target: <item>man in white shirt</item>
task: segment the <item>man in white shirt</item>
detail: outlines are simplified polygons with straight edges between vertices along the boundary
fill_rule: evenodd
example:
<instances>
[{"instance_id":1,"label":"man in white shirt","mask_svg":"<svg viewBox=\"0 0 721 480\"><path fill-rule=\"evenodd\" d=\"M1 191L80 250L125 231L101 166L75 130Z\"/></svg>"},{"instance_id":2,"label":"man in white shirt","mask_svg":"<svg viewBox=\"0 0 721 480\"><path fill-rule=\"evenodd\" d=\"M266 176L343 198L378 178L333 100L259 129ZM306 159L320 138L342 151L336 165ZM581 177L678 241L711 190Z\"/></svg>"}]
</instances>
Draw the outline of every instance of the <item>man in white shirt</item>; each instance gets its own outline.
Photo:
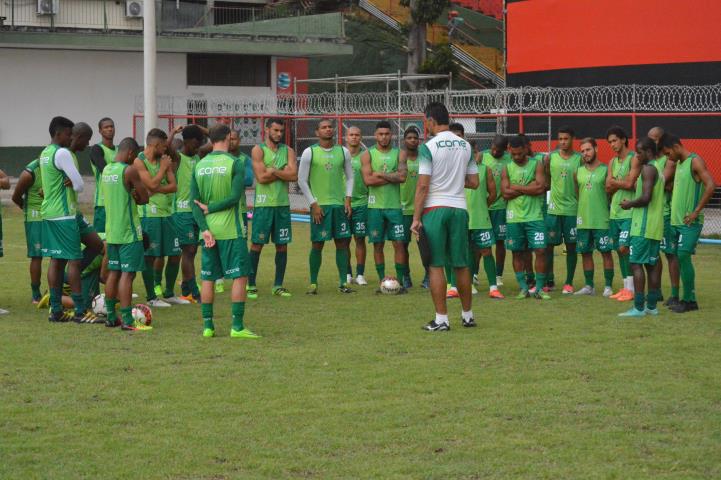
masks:
<instances>
[{"instance_id":1,"label":"man in white shirt","mask_svg":"<svg viewBox=\"0 0 721 480\"><path fill-rule=\"evenodd\" d=\"M433 137L419 149L419 175L415 199L415 212L411 229L417 236L424 235L430 247L429 269L431 293L436 310L436 317L423 328L428 331L450 331L446 301L446 283L444 267L447 263L454 269L462 306L462 323L464 327L476 327L471 308L471 279L469 266L468 218L464 188L476 189L479 185L478 170L473 157L473 149L470 143L449 131L449 115L446 106L436 101L426 106L424 124Z\"/></svg>"}]
</instances>

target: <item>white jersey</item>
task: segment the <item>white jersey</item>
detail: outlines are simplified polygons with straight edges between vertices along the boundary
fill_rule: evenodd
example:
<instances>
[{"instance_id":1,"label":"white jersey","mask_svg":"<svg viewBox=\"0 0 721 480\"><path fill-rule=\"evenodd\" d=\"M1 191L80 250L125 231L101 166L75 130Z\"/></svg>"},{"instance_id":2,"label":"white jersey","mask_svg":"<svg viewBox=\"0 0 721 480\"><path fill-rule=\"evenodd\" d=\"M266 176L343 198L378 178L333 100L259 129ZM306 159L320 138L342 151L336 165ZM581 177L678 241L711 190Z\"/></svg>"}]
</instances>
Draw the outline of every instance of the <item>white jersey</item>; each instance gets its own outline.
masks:
<instances>
[{"instance_id":1,"label":"white jersey","mask_svg":"<svg viewBox=\"0 0 721 480\"><path fill-rule=\"evenodd\" d=\"M470 143L449 131L443 131L421 146L419 150L419 175L431 175L429 192L426 198L424 208L437 207L450 207L466 209L466 198L464 188L466 175L477 174L478 168L473 158L473 150Z\"/></svg>"}]
</instances>

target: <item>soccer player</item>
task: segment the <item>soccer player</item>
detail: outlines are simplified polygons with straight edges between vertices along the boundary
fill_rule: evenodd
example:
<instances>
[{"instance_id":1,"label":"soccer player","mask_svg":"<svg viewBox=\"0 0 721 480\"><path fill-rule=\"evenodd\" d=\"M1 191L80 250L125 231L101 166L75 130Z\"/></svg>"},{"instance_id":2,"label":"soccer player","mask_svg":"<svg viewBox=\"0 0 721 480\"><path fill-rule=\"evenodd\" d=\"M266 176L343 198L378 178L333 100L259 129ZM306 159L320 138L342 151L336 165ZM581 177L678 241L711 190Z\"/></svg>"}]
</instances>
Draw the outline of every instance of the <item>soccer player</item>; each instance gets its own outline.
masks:
<instances>
[{"instance_id":1,"label":"soccer player","mask_svg":"<svg viewBox=\"0 0 721 480\"><path fill-rule=\"evenodd\" d=\"M0 189L9 189L10 185L9 178L5 172L0 169ZM2 208L0 204L0 257L2 257L4 253L3 252L2 223ZM0 309L0 315L6 314L10 313L4 309Z\"/></svg>"},{"instance_id":2,"label":"soccer player","mask_svg":"<svg viewBox=\"0 0 721 480\"><path fill-rule=\"evenodd\" d=\"M177 231L171 217L172 211L173 195L177 190L176 178L172 166L172 158L168 154L168 135L157 127L148 133L144 150L138 155L133 164L150 195L149 203L137 206L142 228L149 238L149 245L145 252L146 267L142 275L149 305L153 307L168 307L172 304L190 304L188 300L176 297L173 291L180 265L180 257L181 251ZM168 259L165 275L166 279L166 287L161 300L155 288L156 280L155 271L166 255Z\"/></svg>"},{"instance_id":3,"label":"soccer player","mask_svg":"<svg viewBox=\"0 0 721 480\"><path fill-rule=\"evenodd\" d=\"M104 205L105 205L100 184L100 177L102 172L106 165L114 161L117 150L114 144L115 128L114 121L106 116L98 122L98 130L102 138L101 142L91 147L89 153L91 162L91 166L95 179L94 211L93 222L93 226L97 233L101 233L105 232L106 213Z\"/></svg>"},{"instance_id":4,"label":"soccer player","mask_svg":"<svg viewBox=\"0 0 721 480\"><path fill-rule=\"evenodd\" d=\"M361 156L365 151L362 147L362 133L359 127L351 126L346 131L346 146L351 156L354 183L351 199L352 216L351 217L351 228L354 241L355 239L356 274L355 283L362 286L368 285L365 276L366 247L365 238L367 234L368 204L368 187L365 185L361 171ZM348 284L352 278L352 274L349 273Z\"/></svg>"},{"instance_id":5,"label":"soccer player","mask_svg":"<svg viewBox=\"0 0 721 480\"><path fill-rule=\"evenodd\" d=\"M406 179L407 169L405 160L400 159L400 150L391 146L392 135L390 122L383 120L376 123L375 134L376 144L361 155L361 170L365 184L368 186L368 220L369 242L373 244L376 270L381 282L385 277L385 265L384 248L386 238L393 242L396 275L400 283L404 282L406 266L405 261L403 212L401 207L400 186ZM406 293L405 288L401 287L401 293Z\"/></svg>"},{"instance_id":6,"label":"soccer player","mask_svg":"<svg viewBox=\"0 0 721 480\"><path fill-rule=\"evenodd\" d=\"M490 205L489 212L496 242L496 247L495 252L497 276L496 283L499 286L503 286L502 276L503 276L506 253L505 243L507 226L506 221L506 209L507 203L505 198L499 194L493 204ZM481 164L489 168L496 185L496 192L501 192L501 177L503 169L511 160L510 154L507 152L508 146L508 139L502 135L497 135L493 138L490 150L485 150L481 152Z\"/></svg>"},{"instance_id":7,"label":"soccer player","mask_svg":"<svg viewBox=\"0 0 721 480\"><path fill-rule=\"evenodd\" d=\"M623 210L632 210L632 223L630 233L630 261L634 279L634 307L618 315L625 317L641 317L647 315L658 315L657 302L661 294L661 278L659 266L660 242L663 237L663 210L665 183L657 168L650 163L657 158L656 142L646 136L636 143L636 158L642 170L636 185L635 198L623 200L620 205ZM648 295L644 296L646 280L644 266L648 275Z\"/></svg>"},{"instance_id":8,"label":"soccer player","mask_svg":"<svg viewBox=\"0 0 721 480\"><path fill-rule=\"evenodd\" d=\"M118 146L114 161L107 164L101 175L101 186L107 215L106 226L106 239L108 263L108 273L105 289L105 299L107 311L106 327L114 327L118 325L116 307L119 302L122 329L130 331L145 331L152 330L151 326L142 325L132 317L132 284L137 272L142 272L147 268L145 263L142 230L139 218L137 205L148 204L149 194L136 169L133 165L139 149L137 142L129 137L122 140Z\"/></svg>"},{"instance_id":9,"label":"soccer player","mask_svg":"<svg viewBox=\"0 0 721 480\"><path fill-rule=\"evenodd\" d=\"M582 140L580 144L580 151L583 163L574 174L578 192L577 237L577 250L582 256L582 261L585 283L584 287L575 292L575 295L595 295L593 252L594 248L601 253L603 263L605 286L603 292L603 297L609 297L612 293L612 286L614 271L611 243L609 233L609 204L605 186L607 174L607 166L599 161L597 154L597 144L595 139L589 137Z\"/></svg>"},{"instance_id":10,"label":"soccer player","mask_svg":"<svg viewBox=\"0 0 721 480\"><path fill-rule=\"evenodd\" d=\"M411 232L410 230L413 218L415 194L417 185L419 164L418 155L418 151L420 135L420 130L414 125L410 125L404 132L404 148L400 151L399 161L406 162L407 173L405 181L400 186L401 206L403 210L404 240L403 238L404 254L405 276L402 282L403 287L407 289L412 287L412 283L410 271L409 252L409 247L411 239ZM427 268L423 281L427 289L428 275Z\"/></svg>"},{"instance_id":11,"label":"soccer player","mask_svg":"<svg viewBox=\"0 0 721 480\"><path fill-rule=\"evenodd\" d=\"M569 127L560 127L557 134L558 141L556 150L549 153L545 162L545 172L550 192L546 218L547 240L548 244L546 256L547 274L547 290L552 290L554 286L554 247L564 241L566 248L566 262L567 272L562 294L573 294L573 283L577 261L576 250L576 220L578 204L577 189L574 175L581 163L581 156L573 150L574 131Z\"/></svg>"},{"instance_id":12,"label":"soccer player","mask_svg":"<svg viewBox=\"0 0 721 480\"><path fill-rule=\"evenodd\" d=\"M42 182L39 159L35 159L27 165L20 175L12 197L13 202L23 210L27 251L27 255L30 260L30 282L33 304L38 304L42 296L40 291L42 270L42 219L40 211L43 199L42 192Z\"/></svg>"},{"instance_id":13,"label":"soccer player","mask_svg":"<svg viewBox=\"0 0 721 480\"><path fill-rule=\"evenodd\" d=\"M309 257L310 277L310 287L306 294L313 295L318 294L318 275L322 261L322 251L326 241L334 239L336 247L336 264L339 276L339 292L346 294L355 292L347 286L347 280L351 231L349 223L352 214L351 199L354 181L351 156L347 149L333 142L335 131L333 121L328 119L320 119L315 134L320 141L304 150L299 164L298 183L304 196L310 205L311 215L311 239L312 245Z\"/></svg>"},{"instance_id":14,"label":"soccer player","mask_svg":"<svg viewBox=\"0 0 721 480\"><path fill-rule=\"evenodd\" d=\"M424 127L433 137L419 148L419 174L415 200L413 223L411 229L421 240L427 240L430 250L429 270L431 293L436 312L435 318L422 328L428 332L450 331L446 297L446 281L443 268L448 264L454 268L462 307L462 325L467 328L476 326L472 310L471 277L469 267L468 217L464 188L478 188L478 167L474 160L472 147L468 142L449 131L449 115L446 106L438 102L427 104L424 110Z\"/></svg>"},{"instance_id":15,"label":"soccer player","mask_svg":"<svg viewBox=\"0 0 721 480\"><path fill-rule=\"evenodd\" d=\"M516 298L522 299L530 296L528 285L525 278L526 272L526 250L531 248L535 253L536 287L535 298L543 300L552 299L544 289L546 278L546 226L543 219L542 205L543 201L542 197L546 189L545 170L543 164L536 159L529 159L523 139L517 136L510 139L510 151L513 160L502 170L501 192L508 203L506 212L507 228L506 246L512 251L514 272L520 287L520 291Z\"/></svg>"},{"instance_id":16,"label":"soccer player","mask_svg":"<svg viewBox=\"0 0 721 480\"><path fill-rule=\"evenodd\" d=\"M254 146L251 152L253 168L257 182L256 186L252 224L251 248L249 254L251 265L248 282L248 299L256 299L258 295L256 280L262 247L272 239L275 246L275 278L271 291L272 295L286 298L292 295L283 285L288 255L288 245L292 240L292 233L288 184L298 179L297 159L294 150L281 142L285 133L285 124L282 119L270 118L265 123L265 138L262 144Z\"/></svg>"},{"instance_id":17,"label":"soccer player","mask_svg":"<svg viewBox=\"0 0 721 480\"><path fill-rule=\"evenodd\" d=\"M214 150L196 164L191 185L191 195L194 200L193 213L201 231L203 240L201 262L201 309L204 326L203 337L208 338L215 336L215 327L213 317L214 293L214 281L221 277L232 279L231 301L232 323L230 334L232 338L255 339L261 337L245 327L244 322L245 302L247 297L246 284L250 268L248 256L246 228L241 217L241 199L245 194L245 168L241 160L228 153L231 131L230 126L219 123L210 128L209 136Z\"/></svg>"},{"instance_id":18,"label":"soccer player","mask_svg":"<svg viewBox=\"0 0 721 480\"><path fill-rule=\"evenodd\" d=\"M661 138L660 143L664 155L676 164L671 205L670 219L679 263L683 293L680 303L670 308L673 312L680 313L697 310L698 306L695 293L695 272L691 257L694 253L702 230L704 218L703 209L711 198L716 186L702 158L688 150L677 136L667 133Z\"/></svg>"},{"instance_id":19,"label":"soccer player","mask_svg":"<svg viewBox=\"0 0 721 480\"><path fill-rule=\"evenodd\" d=\"M621 208L620 204L624 200L629 200L633 198L637 179L640 173L640 167L633 151L628 148L628 136L620 126L613 126L606 132L606 138L616 155L611 160L607 175L606 190L611 195L610 216L609 226L612 244L618 255L621 274L623 281L623 288L609 298L621 301L630 301L634 299L633 291L634 287L629 260L630 231L632 212Z\"/></svg>"},{"instance_id":20,"label":"soccer player","mask_svg":"<svg viewBox=\"0 0 721 480\"><path fill-rule=\"evenodd\" d=\"M526 258L526 281L529 287L529 292L535 295L535 275L533 267L533 251L529 249L525 252ZM546 154L538 152L534 152L532 146L530 139L524 134L518 134L523 140L527 150L528 159L534 159L540 162L544 165L544 172L545 168ZM543 195L543 202L542 209L545 223L547 217L548 203L547 195Z\"/></svg>"}]
</instances>

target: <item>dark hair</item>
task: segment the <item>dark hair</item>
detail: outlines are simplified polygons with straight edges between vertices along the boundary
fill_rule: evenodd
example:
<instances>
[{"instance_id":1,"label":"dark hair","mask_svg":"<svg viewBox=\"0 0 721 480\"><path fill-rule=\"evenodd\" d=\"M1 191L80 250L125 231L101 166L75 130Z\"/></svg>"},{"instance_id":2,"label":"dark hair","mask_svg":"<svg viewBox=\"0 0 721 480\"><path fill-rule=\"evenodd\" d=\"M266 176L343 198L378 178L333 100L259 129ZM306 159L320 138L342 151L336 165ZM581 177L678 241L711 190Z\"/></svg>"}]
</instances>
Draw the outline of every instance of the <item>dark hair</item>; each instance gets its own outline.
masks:
<instances>
[{"instance_id":1,"label":"dark hair","mask_svg":"<svg viewBox=\"0 0 721 480\"><path fill-rule=\"evenodd\" d=\"M377 122L375 128L376 130L381 129L391 129L392 127L389 121L385 120L380 120L382 121Z\"/></svg>"},{"instance_id":2,"label":"dark hair","mask_svg":"<svg viewBox=\"0 0 721 480\"><path fill-rule=\"evenodd\" d=\"M410 125L405 129L404 134L404 138L405 138L410 134L416 134L416 136L420 137L420 131L418 127L414 125Z\"/></svg>"},{"instance_id":3,"label":"dark hair","mask_svg":"<svg viewBox=\"0 0 721 480\"><path fill-rule=\"evenodd\" d=\"M449 115L448 111L446 107L443 103L437 102L431 102L425 107L424 112L425 117L433 119L438 125L449 125Z\"/></svg>"},{"instance_id":4,"label":"dark hair","mask_svg":"<svg viewBox=\"0 0 721 480\"><path fill-rule=\"evenodd\" d=\"M277 124L283 126L284 128L285 124L284 119L272 117L266 120L265 125L266 128L270 128L273 124Z\"/></svg>"},{"instance_id":5,"label":"dark hair","mask_svg":"<svg viewBox=\"0 0 721 480\"><path fill-rule=\"evenodd\" d=\"M566 125L562 126L558 129L557 134L565 133L566 134L570 135L571 137L575 137L575 132L570 126Z\"/></svg>"},{"instance_id":6,"label":"dark hair","mask_svg":"<svg viewBox=\"0 0 721 480\"><path fill-rule=\"evenodd\" d=\"M580 145L587 143L591 144L594 148L597 148L597 143L595 139L591 137L586 137L581 140Z\"/></svg>"},{"instance_id":7,"label":"dark hair","mask_svg":"<svg viewBox=\"0 0 721 480\"><path fill-rule=\"evenodd\" d=\"M319 119L316 126L316 129L320 128L321 124L325 122L328 122L332 125L330 126L334 126L334 122L332 119L323 117Z\"/></svg>"},{"instance_id":8,"label":"dark hair","mask_svg":"<svg viewBox=\"0 0 721 480\"><path fill-rule=\"evenodd\" d=\"M511 148L516 148L525 147L526 145L523 138L521 136L517 135L510 138L509 143Z\"/></svg>"},{"instance_id":9,"label":"dark hair","mask_svg":"<svg viewBox=\"0 0 721 480\"><path fill-rule=\"evenodd\" d=\"M527 147L531 145L531 141L530 140L525 134L521 133L518 134L518 135L523 141L525 146Z\"/></svg>"},{"instance_id":10,"label":"dark hair","mask_svg":"<svg viewBox=\"0 0 721 480\"><path fill-rule=\"evenodd\" d=\"M74 122L73 122L67 118L60 116L55 116L51 121L49 127L49 133L53 138L59 131L67 129L72 129L74 126Z\"/></svg>"},{"instance_id":11,"label":"dark hair","mask_svg":"<svg viewBox=\"0 0 721 480\"><path fill-rule=\"evenodd\" d=\"M454 122L449 125L449 129L453 132L459 132L462 134L466 133L465 132L464 126L460 123Z\"/></svg>"},{"instance_id":12,"label":"dark hair","mask_svg":"<svg viewBox=\"0 0 721 480\"><path fill-rule=\"evenodd\" d=\"M664 133L661 137L659 141L659 148L672 148L676 145L683 145L680 139L677 135L670 133Z\"/></svg>"},{"instance_id":13,"label":"dark hair","mask_svg":"<svg viewBox=\"0 0 721 480\"><path fill-rule=\"evenodd\" d=\"M210 128L209 133L209 137L211 142L215 144L216 143L224 141L230 134L231 128L227 125L223 123L216 123Z\"/></svg>"},{"instance_id":14,"label":"dark hair","mask_svg":"<svg viewBox=\"0 0 721 480\"><path fill-rule=\"evenodd\" d=\"M651 138L647 137L639 138L636 143L638 148L639 146L641 150L651 152L653 158L657 157L657 147L655 142Z\"/></svg>"},{"instance_id":15,"label":"dark hair","mask_svg":"<svg viewBox=\"0 0 721 480\"><path fill-rule=\"evenodd\" d=\"M204 138L204 134L199 126L194 124L191 124L184 127L182 131L182 136L183 140L189 140L193 139L197 140L202 143Z\"/></svg>"},{"instance_id":16,"label":"dark hair","mask_svg":"<svg viewBox=\"0 0 721 480\"><path fill-rule=\"evenodd\" d=\"M509 144L508 138L503 135L499 134L496 134L492 140L491 144L494 146L498 147L500 149L505 151L508 147L508 142Z\"/></svg>"},{"instance_id":17,"label":"dark hair","mask_svg":"<svg viewBox=\"0 0 721 480\"><path fill-rule=\"evenodd\" d=\"M98 129L102 128L102 124L105 122L109 122L108 121L114 124L114 122L111 118L107 117L104 117L100 119L98 123Z\"/></svg>"},{"instance_id":18,"label":"dark hair","mask_svg":"<svg viewBox=\"0 0 721 480\"><path fill-rule=\"evenodd\" d=\"M606 133L606 140L612 135L614 135L620 139L624 139L626 147L628 144L628 136L625 131L621 126L615 125L609 128Z\"/></svg>"},{"instance_id":19,"label":"dark hair","mask_svg":"<svg viewBox=\"0 0 721 480\"><path fill-rule=\"evenodd\" d=\"M139 145L135 139L131 137L127 137L122 139L118 146L118 152L125 151L136 151L139 149Z\"/></svg>"},{"instance_id":20,"label":"dark hair","mask_svg":"<svg viewBox=\"0 0 721 480\"><path fill-rule=\"evenodd\" d=\"M168 139L168 137L166 133L162 130L158 128L153 128L148 132L146 140L146 144L150 144L152 139L153 140L159 140L164 141Z\"/></svg>"},{"instance_id":21,"label":"dark hair","mask_svg":"<svg viewBox=\"0 0 721 480\"><path fill-rule=\"evenodd\" d=\"M76 136L82 137L86 136L90 138L93 134L92 128L87 123L83 122L79 122L74 125L72 129L72 133Z\"/></svg>"}]
</instances>

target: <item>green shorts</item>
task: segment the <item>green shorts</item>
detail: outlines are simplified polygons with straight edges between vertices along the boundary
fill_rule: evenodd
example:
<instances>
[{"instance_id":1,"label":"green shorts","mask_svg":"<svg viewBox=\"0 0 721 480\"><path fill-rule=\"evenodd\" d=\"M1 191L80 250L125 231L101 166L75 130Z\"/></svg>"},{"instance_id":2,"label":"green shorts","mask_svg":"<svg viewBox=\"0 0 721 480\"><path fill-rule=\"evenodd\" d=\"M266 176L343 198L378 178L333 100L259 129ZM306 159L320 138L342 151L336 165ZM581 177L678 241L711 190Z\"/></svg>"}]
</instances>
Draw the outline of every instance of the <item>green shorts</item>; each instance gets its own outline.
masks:
<instances>
[{"instance_id":1,"label":"green shorts","mask_svg":"<svg viewBox=\"0 0 721 480\"><path fill-rule=\"evenodd\" d=\"M427 210L422 216L423 229L429 242L431 253L430 267L443 267L448 266L456 268L467 267L469 262L468 221L468 215L465 209L446 207L438 207Z\"/></svg>"},{"instance_id":2,"label":"green shorts","mask_svg":"<svg viewBox=\"0 0 721 480\"><path fill-rule=\"evenodd\" d=\"M272 206L268 207L257 207L253 210L251 243L256 244L266 244L272 239L273 243L277 245L286 245L292 241L292 234L290 210L290 206Z\"/></svg>"},{"instance_id":3,"label":"green shorts","mask_svg":"<svg viewBox=\"0 0 721 480\"><path fill-rule=\"evenodd\" d=\"M612 246L609 231L608 229L577 229L577 251L579 254L592 253L594 249L602 253L610 252L612 250Z\"/></svg>"},{"instance_id":4,"label":"green shorts","mask_svg":"<svg viewBox=\"0 0 721 480\"><path fill-rule=\"evenodd\" d=\"M142 230L148 235L149 243L148 249L145 252L145 256L154 257L179 256L181 252L177 231L171 216L166 217L144 217L140 219Z\"/></svg>"},{"instance_id":5,"label":"green shorts","mask_svg":"<svg viewBox=\"0 0 721 480\"><path fill-rule=\"evenodd\" d=\"M494 235L496 241L502 241L506 239L507 226L506 217L507 212L506 209L502 209L498 210L489 210L489 215L490 217Z\"/></svg>"},{"instance_id":6,"label":"green shorts","mask_svg":"<svg viewBox=\"0 0 721 480\"><path fill-rule=\"evenodd\" d=\"M675 246L675 250L665 253L677 254L682 253L695 254L696 249L701 233L703 225L699 223L700 224L686 225L672 225L671 228L672 229Z\"/></svg>"},{"instance_id":7,"label":"green shorts","mask_svg":"<svg viewBox=\"0 0 721 480\"><path fill-rule=\"evenodd\" d=\"M101 233L105 233L106 215L106 211L104 206L97 206L94 208L93 225L96 232Z\"/></svg>"},{"instance_id":8,"label":"green shorts","mask_svg":"<svg viewBox=\"0 0 721 480\"><path fill-rule=\"evenodd\" d=\"M143 243L141 240L126 244L107 244L108 269L113 271L130 272L141 272L145 270L145 263Z\"/></svg>"},{"instance_id":9,"label":"green shorts","mask_svg":"<svg viewBox=\"0 0 721 480\"><path fill-rule=\"evenodd\" d=\"M42 240L43 244L41 252L43 257L47 257L70 260L77 260L82 259L81 244L82 237L90 233L94 232L94 230L81 214L77 214L75 219L43 220Z\"/></svg>"},{"instance_id":10,"label":"green shorts","mask_svg":"<svg viewBox=\"0 0 721 480\"><path fill-rule=\"evenodd\" d=\"M321 209L323 213L323 217L320 224L316 224L311 217L310 232L312 242L324 242L333 239L345 239L351 237L351 230L349 224L349 220L345 213L345 209L343 205L320 205Z\"/></svg>"},{"instance_id":11,"label":"green shorts","mask_svg":"<svg viewBox=\"0 0 721 480\"><path fill-rule=\"evenodd\" d=\"M660 251L660 241L637 236L633 236L630 241L630 256L629 261L633 264L652 265L650 266L656 265L659 259Z\"/></svg>"},{"instance_id":12,"label":"green shorts","mask_svg":"<svg viewBox=\"0 0 721 480\"><path fill-rule=\"evenodd\" d=\"M199 240L199 229L191 212L177 212L170 217L175 227L179 242L181 246L198 244Z\"/></svg>"},{"instance_id":13,"label":"green shorts","mask_svg":"<svg viewBox=\"0 0 721 480\"><path fill-rule=\"evenodd\" d=\"M495 239L493 229L477 229L469 230L469 241L471 245L479 249L491 248L495 243Z\"/></svg>"},{"instance_id":14,"label":"green shorts","mask_svg":"<svg viewBox=\"0 0 721 480\"><path fill-rule=\"evenodd\" d=\"M363 237L367 236L368 208L367 203L366 205L352 206L351 225L352 235L358 237Z\"/></svg>"},{"instance_id":15,"label":"green shorts","mask_svg":"<svg viewBox=\"0 0 721 480\"><path fill-rule=\"evenodd\" d=\"M530 249L539 249L546 248L547 244L546 239L546 226L544 220L537 220L528 222L512 223L507 223L507 234L505 242L507 249L511 251L522 251Z\"/></svg>"},{"instance_id":16,"label":"green shorts","mask_svg":"<svg viewBox=\"0 0 721 480\"><path fill-rule=\"evenodd\" d=\"M381 243L386 240L397 241L403 241L405 237L402 209L388 209L368 208L368 237L370 243Z\"/></svg>"},{"instance_id":17,"label":"green shorts","mask_svg":"<svg viewBox=\"0 0 721 480\"><path fill-rule=\"evenodd\" d=\"M548 237L547 241L548 245L560 245L561 243L572 244L577 242L577 216L558 215L548 213L545 218L546 228Z\"/></svg>"},{"instance_id":18,"label":"green shorts","mask_svg":"<svg viewBox=\"0 0 721 480\"><path fill-rule=\"evenodd\" d=\"M32 222L25 222L25 228L27 251L27 258L42 257L42 243L43 221L34 221Z\"/></svg>"},{"instance_id":19,"label":"green shorts","mask_svg":"<svg viewBox=\"0 0 721 480\"><path fill-rule=\"evenodd\" d=\"M232 279L243 277L249 275L250 269L248 255L247 242L245 238L239 237L235 239L223 240L216 240L216 245L212 248L208 248L202 245L201 262L201 280L210 281L214 281L221 278Z\"/></svg>"},{"instance_id":20,"label":"green shorts","mask_svg":"<svg viewBox=\"0 0 721 480\"><path fill-rule=\"evenodd\" d=\"M663 237L661 241L661 251L666 254L671 255L676 255L677 249L677 240L674 229L670 223L670 215L664 217L664 226Z\"/></svg>"},{"instance_id":21,"label":"green shorts","mask_svg":"<svg viewBox=\"0 0 721 480\"><path fill-rule=\"evenodd\" d=\"M628 247L630 244L630 238L631 218L626 219L611 219L609 222L609 227L612 246L613 250L617 250L621 247Z\"/></svg>"},{"instance_id":22,"label":"green shorts","mask_svg":"<svg viewBox=\"0 0 721 480\"><path fill-rule=\"evenodd\" d=\"M405 243L410 243L412 238L411 228L413 220L413 215L408 215L404 214L403 217L404 236L403 241Z\"/></svg>"}]
</instances>

